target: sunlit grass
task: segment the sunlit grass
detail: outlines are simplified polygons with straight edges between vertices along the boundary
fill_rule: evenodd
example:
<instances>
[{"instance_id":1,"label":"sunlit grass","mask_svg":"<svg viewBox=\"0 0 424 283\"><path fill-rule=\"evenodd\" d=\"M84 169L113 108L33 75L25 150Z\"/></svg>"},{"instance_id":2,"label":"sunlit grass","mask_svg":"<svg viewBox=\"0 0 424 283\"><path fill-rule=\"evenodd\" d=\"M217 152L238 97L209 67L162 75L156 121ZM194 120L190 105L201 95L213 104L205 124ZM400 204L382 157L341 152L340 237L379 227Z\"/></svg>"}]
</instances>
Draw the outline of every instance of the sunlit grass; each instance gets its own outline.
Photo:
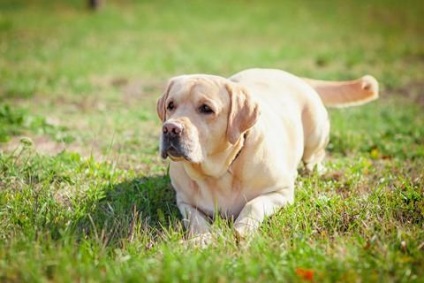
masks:
<instances>
[{"instance_id":1,"label":"sunlit grass","mask_svg":"<svg viewBox=\"0 0 424 283\"><path fill-rule=\"evenodd\" d=\"M372 1L226 1L109 1L97 12L89 12L82 1L65 1L54 3L40 1L9 1L0 3L0 184L0 281L10 282L83 281L137 282L144 281L236 282L303 281L330 282L419 282L424 275L424 172L423 55L422 18L424 6L420 2ZM210 73L226 76L248 67L280 68L299 75L325 79L351 79L369 73L377 77L381 85L381 99L360 108L330 110L332 129L327 161L328 173L324 176L300 176L296 184L296 202L267 220L249 246L241 247L236 244L230 222L220 220L213 226L215 242L205 250L187 248L182 242L184 233L167 174L167 164L157 155L160 121L156 117L156 102L169 76L185 73Z\"/></svg>"}]
</instances>

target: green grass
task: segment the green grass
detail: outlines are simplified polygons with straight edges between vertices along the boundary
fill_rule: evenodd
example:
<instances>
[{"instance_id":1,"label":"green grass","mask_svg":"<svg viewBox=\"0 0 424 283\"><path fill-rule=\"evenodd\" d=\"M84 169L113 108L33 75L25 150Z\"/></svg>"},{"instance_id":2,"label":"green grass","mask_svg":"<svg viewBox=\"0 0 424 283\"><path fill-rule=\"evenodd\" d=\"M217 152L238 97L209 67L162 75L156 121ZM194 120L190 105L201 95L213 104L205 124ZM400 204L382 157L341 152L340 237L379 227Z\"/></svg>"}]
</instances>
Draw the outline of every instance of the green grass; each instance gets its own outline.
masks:
<instances>
[{"instance_id":1,"label":"green grass","mask_svg":"<svg viewBox=\"0 0 424 283\"><path fill-rule=\"evenodd\" d=\"M87 11L83 1L30 1L17 0L0 2L0 282L220 282L422 282L424 277L424 72L423 5L418 1L185 1L107 1L102 9L94 13ZM300 177L297 183L295 203L267 219L248 247L237 247L230 224L220 220L213 226L216 242L204 250L188 248L181 243L184 233L167 174L167 163L159 159L158 146L160 123L156 116L155 103L169 77L184 73L211 73L226 76L248 67L268 67L284 69L299 75L325 79L352 79L369 72L380 80L381 99L363 107L330 111L332 130L327 161L329 172L326 176Z\"/></svg>"}]
</instances>

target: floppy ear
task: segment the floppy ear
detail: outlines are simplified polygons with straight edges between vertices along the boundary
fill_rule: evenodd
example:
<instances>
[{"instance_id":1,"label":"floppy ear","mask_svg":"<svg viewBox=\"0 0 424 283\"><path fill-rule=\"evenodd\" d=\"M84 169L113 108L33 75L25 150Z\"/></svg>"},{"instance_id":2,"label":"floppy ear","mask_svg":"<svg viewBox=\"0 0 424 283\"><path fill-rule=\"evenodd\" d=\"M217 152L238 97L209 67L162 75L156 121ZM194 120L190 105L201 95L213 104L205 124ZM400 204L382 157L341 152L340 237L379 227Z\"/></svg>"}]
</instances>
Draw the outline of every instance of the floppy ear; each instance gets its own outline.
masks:
<instances>
[{"instance_id":1,"label":"floppy ear","mask_svg":"<svg viewBox=\"0 0 424 283\"><path fill-rule=\"evenodd\" d=\"M257 103L252 100L247 90L240 86L234 83L227 83L226 88L230 97L230 108L228 117L227 132L227 138L231 144L235 144L240 137L244 132L252 127L256 122L259 116L259 108Z\"/></svg>"},{"instance_id":2,"label":"floppy ear","mask_svg":"<svg viewBox=\"0 0 424 283\"><path fill-rule=\"evenodd\" d=\"M157 104L157 113L161 121L164 122L166 117L165 118L166 110L166 100L170 91L171 88L174 82L175 81L171 80L168 83L168 84L165 91L162 96L158 99Z\"/></svg>"}]
</instances>

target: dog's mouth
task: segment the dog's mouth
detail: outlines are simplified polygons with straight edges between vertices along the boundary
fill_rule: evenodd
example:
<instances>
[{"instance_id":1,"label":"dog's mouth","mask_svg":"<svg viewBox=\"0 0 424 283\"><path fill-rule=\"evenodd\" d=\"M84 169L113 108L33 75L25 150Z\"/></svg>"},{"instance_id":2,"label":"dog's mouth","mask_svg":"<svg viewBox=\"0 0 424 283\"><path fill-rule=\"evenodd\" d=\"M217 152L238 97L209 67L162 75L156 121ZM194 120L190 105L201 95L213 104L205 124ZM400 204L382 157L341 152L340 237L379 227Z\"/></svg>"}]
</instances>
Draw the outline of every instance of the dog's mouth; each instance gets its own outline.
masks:
<instances>
[{"instance_id":1,"label":"dog's mouth","mask_svg":"<svg viewBox=\"0 0 424 283\"><path fill-rule=\"evenodd\" d=\"M183 159L183 155L176 147L171 145L167 149L162 151L162 158L166 159L168 157L175 161L178 160Z\"/></svg>"},{"instance_id":2,"label":"dog's mouth","mask_svg":"<svg viewBox=\"0 0 424 283\"><path fill-rule=\"evenodd\" d=\"M169 143L171 144L164 144L163 148L161 152L161 156L164 160L168 157L173 161L180 161L184 160L191 161L191 159L187 153L185 152L179 144L175 145L174 143Z\"/></svg>"}]
</instances>

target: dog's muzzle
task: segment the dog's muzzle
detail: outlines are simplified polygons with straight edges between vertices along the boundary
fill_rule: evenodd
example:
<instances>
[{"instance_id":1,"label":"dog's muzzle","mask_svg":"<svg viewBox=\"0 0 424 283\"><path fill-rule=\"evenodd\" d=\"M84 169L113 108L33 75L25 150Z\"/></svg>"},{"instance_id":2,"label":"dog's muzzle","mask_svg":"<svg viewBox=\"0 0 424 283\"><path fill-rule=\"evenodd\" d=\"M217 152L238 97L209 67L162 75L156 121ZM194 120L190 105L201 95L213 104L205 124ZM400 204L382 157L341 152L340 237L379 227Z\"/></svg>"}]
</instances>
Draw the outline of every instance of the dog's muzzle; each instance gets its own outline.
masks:
<instances>
[{"instance_id":1,"label":"dog's muzzle","mask_svg":"<svg viewBox=\"0 0 424 283\"><path fill-rule=\"evenodd\" d=\"M182 137L184 133L184 127L180 123L174 122L164 122L162 129L162 142L161 155L165 160L168 156L172 159L179 159L183 158L187 159L187 154L184 149L182 145Z\"/></svg>"}]
</instances>

